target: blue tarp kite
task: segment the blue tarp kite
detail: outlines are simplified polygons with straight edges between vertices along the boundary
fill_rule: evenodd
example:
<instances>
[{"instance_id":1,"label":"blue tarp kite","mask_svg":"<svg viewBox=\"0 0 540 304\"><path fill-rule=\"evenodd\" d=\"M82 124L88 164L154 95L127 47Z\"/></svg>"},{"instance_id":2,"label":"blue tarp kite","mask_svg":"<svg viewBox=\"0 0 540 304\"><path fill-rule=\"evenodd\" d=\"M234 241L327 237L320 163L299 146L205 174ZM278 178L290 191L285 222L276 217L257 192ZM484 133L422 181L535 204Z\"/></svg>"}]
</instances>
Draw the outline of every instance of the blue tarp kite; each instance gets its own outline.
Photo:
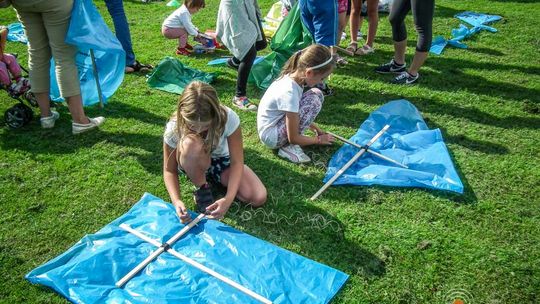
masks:
<instances>
[{"instance_id":1,"label":"blue tarp kite","mask_svg":"<svg viewBox=\"0 0 540 304\"><path fill-rule=\"evenodd\" d=\"M360 145L364 145L387 124L391 126L388 131L371 146L372 149L409 167L407 169L399 167L370 154L365 154L359 159L335 181L333 185L379 185L409 187L421 187L463 193L463 185L454 167L439 129L429 130L415 106L406 100L394 100L373 111L357 132L350 140ZM330 161L324 181L325 183L358 152L358 148L346 144L336 152Z\"/></svg>"},{"instance_id":2,"label":"blue tarp kite","mask_svg":"<svg viewBox=\"0 0 540 304\"><path fill-rule=\"evenodd\" d=\"M26 36L24 32L24 29L21 23L13 23L8 25L8 29L9 31L7 37L7 41L18 42L25 44L27 44L28 41Z\"/></svg>"},{"instance_id":3,"label":"blue tarp kite","mask_svg":"<svg viewBox=\"0 0 540 304\"><path fill-rule=\"evenodd\" d=\"M147 257L157 248L122 229L118 225L125 223L162 244L184 227L180 222L172 205L148 193L125 214L95 233L84 237L66 252L27 274L26 278L33 283L48 286L74 303L260 303L253 298L188 264L167 252L161 254L121 288L114 287L116 282ZM214 220L203 220L172 245L173 249L276 303L328 303L346 281L349 275L268 243Z\"/></svg>"},{"instance_id":4,"label":"blue tarp kite","mask_svg":"<svg viewBox=\"0 0 540 304\"><path fill-rule=\"evenodd\" d=\"M69 27L65 42L78 48L76 59L79 75L83 105L87 106L100 102L99 90L101 90L101 98L104 103L111 97L123 81L125 65L125 53L119 41L107 26L91 0L75 0L74 3ZM58 101L62 100L57 84L54 61L52 61L51 68L51 97L54 101ZM91 50L93 51L95 67L95 70L91 56ZM96 74L99 81L99 86L96 81Z\"/></svg>"},{"instance_id":5,"label":"blue tarp kite","mask_svg":"<svg viewBox=\"0 0 540 304\"><path fill-rule=\"evenodd\" d=\"M501 16L470 12L463 12L455 15L455 17L473 26L470 30L467 26L460 24L460 27L451 31L452 38L448 40L441 36L435 37L429 52L440 55L446 46L449 45L459 48L465 49L468 46L461 41L473 35L482 30L486 30L493 33L497 32L497 29L486 25L502 19Z\"/></svg>"}]
</instances>

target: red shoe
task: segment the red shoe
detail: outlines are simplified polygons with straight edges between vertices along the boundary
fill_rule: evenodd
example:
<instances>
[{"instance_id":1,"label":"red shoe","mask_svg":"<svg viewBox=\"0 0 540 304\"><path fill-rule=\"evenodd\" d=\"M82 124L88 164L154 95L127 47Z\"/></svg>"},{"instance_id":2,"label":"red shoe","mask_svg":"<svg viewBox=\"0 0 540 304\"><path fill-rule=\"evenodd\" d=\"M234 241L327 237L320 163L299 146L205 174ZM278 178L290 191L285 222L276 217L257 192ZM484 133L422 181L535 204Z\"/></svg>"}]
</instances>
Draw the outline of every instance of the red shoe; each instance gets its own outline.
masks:
<instances>
[{"instance_id":1,"label":"red shoe","mask_svg":"<svg viewBox=\"0 0 540 304\"><path fill-rule=\"evenodd\" d=\"M193 47L189 44L187 42L184 48L191 51L192 49L193 51Z\"/></svg>"},{"instance_id":2,"label":"red shoe","mask_svg":"<svg viewBox=\"0 0 540 304\"><path fill-rule=\"evenodd\" d=\"M190 52L185 48L177 48L176 53L178 55L183 55L188 56L192 53Z\"/></svg>"}]
</instances>

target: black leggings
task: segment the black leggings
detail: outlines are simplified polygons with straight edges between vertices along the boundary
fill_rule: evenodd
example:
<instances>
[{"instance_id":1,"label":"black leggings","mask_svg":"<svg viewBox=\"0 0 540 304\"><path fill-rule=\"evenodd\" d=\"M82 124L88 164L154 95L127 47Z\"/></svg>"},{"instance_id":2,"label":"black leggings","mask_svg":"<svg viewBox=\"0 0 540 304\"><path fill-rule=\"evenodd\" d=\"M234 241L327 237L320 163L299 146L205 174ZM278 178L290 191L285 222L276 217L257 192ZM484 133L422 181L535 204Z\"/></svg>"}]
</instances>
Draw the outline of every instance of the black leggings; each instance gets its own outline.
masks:
<instances>
[{"instance_id":1,"label":"black leggings","mask_svg":"<svg viewBox=\"0 0 540 304\"><path fill-rule=\"evenodd\" d=\"M266 39L263 33L263 40L256 42L249 50L242 60L238 60L237 58L233 57L234 63L239 63L238 67L238 71L236 91L236 96L239 97L246 96L247 84L248 79L251 69L256 58L257 52L267 47L267 43Z\"/></svg>"},{"instance_id":2,"label":"black leggings","mask_svg":"<svg viewBox=\"0 0 540 304\"><path fill-rule=\"evenodd\" d=\"M396 42L400 42L407 39L407 34L404 20L409 11L412 9L415 27L418 33L418 38L416 50L420 52L428 52L431 46L432 38L432 24L434 13L435 0L394 0L389 17L392 28L393 40Z\"/></svg>"},{"instance_id":3,"label":"black leggings","mask_svg":"<svg viewBox=\"0 0 540 304\"><path fill-rule=\"evenodd\" d=\"M262 36L262 40L258 41L251 47L242 60L233 57L233 62L238 65L238 71L236 91L235 97L239 97L246 96L247 87L247 83L250 72L254 62L256 58L257 52L266 48L268 44L265 37L262 25L259 18L256 18L259 20L258 24L259 30Z\"/></svg>"}]
</instances>

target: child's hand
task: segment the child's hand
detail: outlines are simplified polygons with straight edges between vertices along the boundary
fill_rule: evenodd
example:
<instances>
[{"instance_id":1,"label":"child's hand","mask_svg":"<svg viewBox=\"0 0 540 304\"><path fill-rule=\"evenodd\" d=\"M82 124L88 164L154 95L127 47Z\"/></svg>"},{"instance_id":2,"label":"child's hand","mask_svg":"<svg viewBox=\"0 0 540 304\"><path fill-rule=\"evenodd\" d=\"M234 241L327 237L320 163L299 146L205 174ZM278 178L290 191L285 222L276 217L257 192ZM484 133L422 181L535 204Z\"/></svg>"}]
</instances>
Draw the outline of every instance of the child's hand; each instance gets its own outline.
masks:
<instances>
[{"instance_id":1,"label":"child's hand","mask_svg":"<svg viewBox=\"0 0 540 304\"><path fill-rule=\"evenodd\" d=\"M335 140L335 139L332 135L328 134L321 134L323 135L318 135L319 140L319 144L324 145L331 145Z\"/></svg>"},{"instance_id":2,"label":"child's hand","mask_svg":"<svg viewBox=\"0 0 540 304\"><path fill-rule=\"evenodd\" d=\"M231 204L231 202L227 202L226 198L221 198L216 201L211 205L206 208L206 209L209 213L209 217L214 219L218 219L218 220L223 218L225 214L228 210Z\"/></svg>"},{"instance_id":3,"label":"child's hand","mask_svg":"<svg viewBox=\"0 0 540 304\"><path fill-rule=\"evenodd\" d=\"M190 215L189 214L183 203L179 201L174 203L176 211L179 216L181 221L183 224L187 223L191 221Z\"/></svg>"}]
</instances>

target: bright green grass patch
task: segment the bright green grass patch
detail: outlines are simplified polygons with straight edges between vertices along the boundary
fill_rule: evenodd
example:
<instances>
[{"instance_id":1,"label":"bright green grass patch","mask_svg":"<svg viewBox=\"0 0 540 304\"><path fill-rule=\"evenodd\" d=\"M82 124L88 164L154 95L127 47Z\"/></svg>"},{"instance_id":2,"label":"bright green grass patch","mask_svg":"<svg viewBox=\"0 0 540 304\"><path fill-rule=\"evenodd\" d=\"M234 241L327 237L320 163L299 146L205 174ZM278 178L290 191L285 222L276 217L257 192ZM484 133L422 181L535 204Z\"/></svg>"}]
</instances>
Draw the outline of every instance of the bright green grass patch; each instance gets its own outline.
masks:
<instances>
[{"instance_id":1,"label":"bright green grass patch","mask_svg":"<svg viewBox=\"0 0 540 304\"><path fill-rule=\"evenodd\" d=\"M450 36L450 31L461 23L453 15L466 10L502 15L504 20L494 24L499 33L482 32L466 42L470 48L466 50L447 48L442 56L430 56L421 73L421 83L413 88L388 85L389 78L373 73L372 69L392 57L391 31L386 15L381 15L375 53L369 56L349 58L350 65L336 70L330 81L337 93L327 99L318 121L323 128L350 137L373 109L391 100L403 98L415 103L431 128L440 128L465 186L465 193L461 196L438 191L383 187L332 187L315 203L308 199L321 185L326 163L339 146L307 148L315 163L301 166L283 161L258 142L255 114L239 112L242 122L246 163L258 173L269 190L268 205L256 211L240 206L232 207L225 222L245 232L348 273L351 277L333 303L444 303L453 290L464 290L470 293L476 303L538 303L540 286L540 198L539 108L540 84L540 4L533 1L441 0L436 2L434 35ZM72 137L69 115L65 107L60 108L61 118L53 130L41 130L37 121L20 130L0 129L0 275L0 303L64 303L64 299L48 289L32 285L23 279L26 273L63 252L86 234L94 232L124 213L147 191L168 200L161 175L163 127L176 106L177 95L150 89L142 76L127 75L123 84L104 109L87 108L88 115L104 115L108 120L100 131ZM160 35L161 22L173 10L160 1L146 5L134 0L124 2L131 28L134 47L139 61L156 64L165 56L174 56L175 41L165 39ZM180 57L184 64L206 71L222 73L214 85L223 103L229 105L234 92L235 72L226 68L205 65L213 56ZM212 0L193 20L200 29L215 28L218 1ZM26 65L26 49L22 44L8 43L8 51L19 53L20 62ZM0 9L0 24L16 22L15 12ZM410 42L409 63L416 39L410 15L407 20ZM0 114L16 102L2 93L0 97ZM191 189L184 177L182 183L186 201L192 208ZM250 85L247 93L257 102L264 93ZM103 1L95 1L107 22L111 23ZM266 13L272 1L264 0L259 3ZM229 55L222 51L214 56Z\"/></svg>"}]
</instances>

